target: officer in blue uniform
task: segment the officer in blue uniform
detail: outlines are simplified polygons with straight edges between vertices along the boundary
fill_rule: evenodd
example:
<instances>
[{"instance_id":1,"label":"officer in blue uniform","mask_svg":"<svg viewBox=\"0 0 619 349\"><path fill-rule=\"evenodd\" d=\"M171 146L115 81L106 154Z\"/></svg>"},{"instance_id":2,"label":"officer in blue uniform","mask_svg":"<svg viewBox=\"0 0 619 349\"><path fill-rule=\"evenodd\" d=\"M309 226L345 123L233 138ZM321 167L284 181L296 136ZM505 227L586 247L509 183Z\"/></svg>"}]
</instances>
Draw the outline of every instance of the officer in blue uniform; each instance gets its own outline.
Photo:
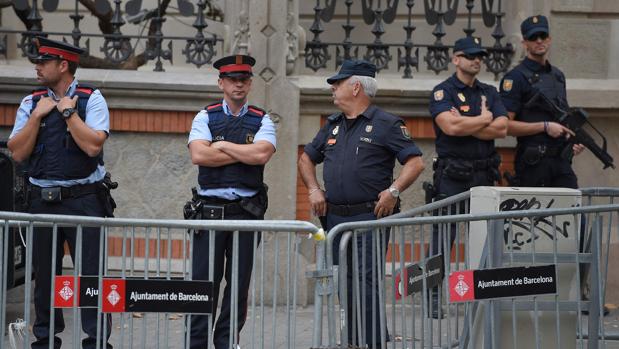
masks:
<instances>
[{"instance_id":1,"label":"officer in blue uniform","mask_svg":"<svg viewBox=\"0 0 619 349\"><path fill-rule=\"evenodd\" d=\"M340 111L328 117L327 123L318 133L311 143L306 145L299 161L299 170L303 180L309 191L309 198L313 212L317 216L326 216L326 229L330 229L340 223L375 219L387 216L399 210L399 194L410 186L424 169L420 151L411 138L402 119L383 110L372 104L377 88L375 77L376 68L374 64L360 60L345 60L338 74L326 80L331 86L335 105ZM376 256L373 252L371 231L359 235L355 244L360 257L359 265L365 266L359 274L360 281L365 275L362 293L366 297L361 301L365 310L361 317L364 324L362 341L372 348L381 348L378 294L376 269ZM352 257L350 248L348 262L348 315L352 314ZM316 165L324 162L323 175L325 190L321 189L316 176ZM353 323L348 318L348 343L357 343L358 335L352 333ZM396 157L403 166L398 178L393 181L393 170ZM339 236L333 244L334 263L338 264ZM385 233L381 240L386 252L389 233Z\"/></svg>"},{"instance_id":2,"label":"officer in blue uniform","mask_svg":"<svg viewBox=\"0 0 619 349\"><path fill-rule=\"evenodd\" d=\"M263 219L267 206L266 187L263 183L264 166L276 150L275 125L264 110L248 104L247 97L251 88L252 67L255 63L254 58L246 55L235 55L222 58L214 62L214 67L219 70L218 86L223 93L223 100L210 105L196 115L193 122L188 144L192 162L199 166L198 187L191 204L193 214L186 211L186 218L204 219L254 220ZM214 241L214 275L209 275L209 231L200 231L194 237L192 271L193 280L213 280L214 320L221 280L225 275L226 283L219 316L215 325L214 344L217 349L229 348L230 335L234 344L239 342L237 335L231 332L232 271L233 235L231 231L216 231ZM248 294L253 264L254 246L254 236L260 243L260 233L240 232L238 236L238 296L237 331L241 331L246 319ZM206 348L208 339L208 316L196 315L191 318L191 348Z\"/></svg>"},{"instance_id":3,"label":"officer in blue uniform","mask_svg":"<svg viewBox=\"0 0 619 349\"><path fill-rule=\"evenodd\" d=\"M455 41L452 61L457 71L450 77L435 87L431 96L429 109L433 119L437 157L433 164L434 174L433 178L436 199L442 199L466 191L475 186L492 186L499 178L498 167L500 163L500 156L496 153L494 139L506 137L507 128L507 113L495 87L481 82L476 77L480 70L483 59L487 54L481 45L480 39L475 37L466 37ZM431 256L446 252L447 248L439 243L444 240L439 236L438 226L434 226L431 247ZM435 290L431 307L434 317L438 316L440 302ZM455 226L450 229L450 247L455 237Z\"/></svg>"},{"instance_id":4,"label":"officer in blue uniform","mask_svg":"<svg viewBox=\"0 0 619 349\"><path fill-rule=\"evenodd\" d=\"M539 99L531 101L537 93L542 93L562 109L567 109L568 105L566 93L565 76L558 68L550 64L547 59L551 42L547 17L539 15L527 18L521 23L522 43L526 50L526 58L518 65L504 76L500 85L500 93L509 117L508 134L517 137L517 146L515 160L516 182L512 185L535 187L557 187L578 188L577 179L571 166L572 154L579 154L585 148L577 143L567 152L563 152L567 144L567 138L574 133L555 121L555 117Z\"/></svg>"},{"instance_id":5,"label":"officer in blue uniform","mask_svg":"<svg viewBox=\"0 0 619 349\"><path fill-rule=\"evenodd\" d=\"M109 192L104 185L106 173L103 163L103 146L109 134L109 113L106 102L99 90L79 83L74 76L83 50L69 44L38 37L39 55L36 59L37 80L44 87L23 98L16 115L16 121L8 142L13 158L18 162L29 161L29 212L40 214L60 214L103 217L112 215ZM64 326L62 310L54 310L54 334L50 333L50 302L52 267L54 262L56 275L62 272L63 242L68 241L72 259L75 259L76 228L58 227L58 240L52 241L52 228L35 228L33 240L34 271L36 277L34 294L35 316L33 331L36 339L31 348L48 348L51 339L55 348L61 348L61 339L55 334L63 332ZM82 275L97 275L99 271L99 261L100 229L93 227L83 227L82 232ZM82 342L83 348L95 348L97 344L97 309L81 309L82 327L87 336ZM111 329L111 318L108 314L103 320L108 322L104 340L99 340L100 348L111 347L107 342ZM57 254L57 260L52 262L52 247L55 243Z\"/></svg>"}]
</instances>

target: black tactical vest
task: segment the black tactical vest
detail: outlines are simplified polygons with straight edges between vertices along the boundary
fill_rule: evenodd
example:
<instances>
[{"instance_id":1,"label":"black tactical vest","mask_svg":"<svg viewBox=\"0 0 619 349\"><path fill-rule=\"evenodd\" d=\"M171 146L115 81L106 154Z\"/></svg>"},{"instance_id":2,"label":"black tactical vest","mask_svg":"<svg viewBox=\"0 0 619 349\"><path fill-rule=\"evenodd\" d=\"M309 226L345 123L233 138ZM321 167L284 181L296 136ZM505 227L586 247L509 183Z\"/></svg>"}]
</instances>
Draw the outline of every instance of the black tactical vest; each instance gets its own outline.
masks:
<instances>
[{"instance_id":1,"label":"black tactical vest","mask_svg":"<svg viewBox=\"0 0 619 349\"><path fill-rule=\"evenodd\" d=\"M518 121L529 122L555 121L555 116L551 113L549 108L540 105L540 101L528 106L526 104L538 91L542 93L560 108L564 109L568 108L564 75L556 68L552 65L550 71L546 69L536 72L528 68L525 64L521 63L515 69L523 74L531 87L523 96L525 105L516 117ZM541 133L533 135L517 137L519 145L533 145L562 146L566 141L562 138L553 138L545 133Z\"/></svg>"},{"instance_id":2,"label":"black tactical vest","mask_svg":"<svg viewBox=\"0 0 619 349\"><path fill-rule=\"evenodd\" d=\"M79 148L68 129L66 122L59 111L55 108L42 119L34 148L29 160L29 172L30 176L37 179L64 180L81 179L90 176L96 169L99 164L103 164L103 152L92 158ZM86 107L89 99L95 88L85 85L77 85L74 95L78 95L77 111L80 118L85 121L86 115ZM32 103L31 114L40 99L48 96L48 88L42 88L32 92Z\"/></svg>"},{"instance_id":3,"label":"black tactical vest","mask_svg":"<svg viewBox=\"0 0 619 349\"><path fill-rule=\"evenodd\" d=\"M265 111L254 106L249 106L246 114L241 117L229 116L224 113L222 103L219 102L206 107L208 114L208 126L212 136L212 142L223 141L223 140L238 144L252 144L255 135L261 127L262 117L266 114ZM232 187L259 190L263 184L263 177L264 165L250 165L238 162L230 165L215 167L211 167L199 166L199 173L198 180L199 184L202 189L215 189Z\"/></svg>"}]
</instances>

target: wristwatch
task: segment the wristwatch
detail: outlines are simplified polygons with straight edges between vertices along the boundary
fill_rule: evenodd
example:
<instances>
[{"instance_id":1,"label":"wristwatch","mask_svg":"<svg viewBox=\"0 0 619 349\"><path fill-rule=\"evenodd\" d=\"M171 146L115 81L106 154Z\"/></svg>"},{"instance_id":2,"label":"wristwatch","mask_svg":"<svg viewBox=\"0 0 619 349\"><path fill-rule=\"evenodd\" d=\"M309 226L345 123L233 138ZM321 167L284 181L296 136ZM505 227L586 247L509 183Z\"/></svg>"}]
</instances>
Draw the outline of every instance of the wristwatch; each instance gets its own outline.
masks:
<instances>
[{"instance_id":1,"label":"wristwatch","mask_svg":"<svg viewBox=\"0 0 619 349\"><path fill-rule=\"evenodd\" d=\"M64 119L66 119L70 117L75 111L75 109L70 107L68 108L67 108L62 111L62 115Z\"/></svg>"},{"instance_id":2,"label":"wristwatch","mask_svg":"<svg viewBox=\"0 0 619 349\"><path fill-rule=\"evenodd\" d=\"M394 186L392 186L388 188L389 193L393 196L393 197L398 198L400 194L400 191Z\"/></svg>"}]
</instances>

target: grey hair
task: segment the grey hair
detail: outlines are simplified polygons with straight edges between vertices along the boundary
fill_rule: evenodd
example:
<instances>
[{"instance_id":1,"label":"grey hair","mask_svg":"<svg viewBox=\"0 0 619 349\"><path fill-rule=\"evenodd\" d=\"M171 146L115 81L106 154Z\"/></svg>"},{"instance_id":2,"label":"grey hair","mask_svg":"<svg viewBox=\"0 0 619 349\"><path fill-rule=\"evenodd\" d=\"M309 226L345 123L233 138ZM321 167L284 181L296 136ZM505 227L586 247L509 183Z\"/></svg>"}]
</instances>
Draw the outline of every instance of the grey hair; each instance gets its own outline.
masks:
<instances>
[{"instance_id":1,"label":"grey hair","mask_svg":"<svg viewBox=\"0 0 619 349\"><path fill-rule=\"evenodd\" d=\"M363 88L364 93L369 97L373 98L376 94L378 88L376 79L372 77L368 76L353 75L349 79L348 83L352 85L357 82L359 82Z\"/></svg>"}]
</instances>

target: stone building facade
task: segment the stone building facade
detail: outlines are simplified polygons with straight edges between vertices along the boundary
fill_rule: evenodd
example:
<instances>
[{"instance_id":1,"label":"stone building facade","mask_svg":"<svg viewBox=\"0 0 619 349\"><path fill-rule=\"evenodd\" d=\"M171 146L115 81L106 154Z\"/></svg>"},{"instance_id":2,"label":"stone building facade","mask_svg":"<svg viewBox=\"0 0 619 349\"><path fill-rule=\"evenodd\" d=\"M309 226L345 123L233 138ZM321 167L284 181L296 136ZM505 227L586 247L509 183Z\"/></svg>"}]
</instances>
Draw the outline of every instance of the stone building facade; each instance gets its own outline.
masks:
<instances>
[{"instance_id":1,"label":"stone building facade","mask_svg":"<svg viewBox=\"0 0 619 349\"><path fill-rule=\"evenodd\" d=\"M135 71L80 69L77 77L100 87L111 109L111 136L105 147L105 165L121 185L114 195L118 204L117 217L182 218L181 207L190 196L190 188L196 184L197 169L191 164L186 144L188 132L194 115L204 106L222 97L217 88L217 73L209 66L197 67L185 63L179 48L173 50L173 64L164 61L165 72L153 72L152 61ZM215 1L225 14L223 22L208 21L208 31L224 39L217 46L218 56L229 53L249 53L257 59L251 102L268 110L277 124L278 148L266 171L266 181L270 188L270 206L266 218L315 220L310 216L304 188L297 175L296 162L301 147L312 139L325 116L335 111L325 78L335 72L335 61L331 59L325 69L314 72L305 66L304 46L311 37L309 29L313 21L315 1L285 0L252 0L230 1ZM596 126L605 132L610 153L619 156L619 24L619 2L612 0L562 0L544 1L503 1L505 39L516 49L512 65L522 58L519 24L525 18L536 13L549 16L553 41L551 61L563 70L567 76L568 96L571 105L585 108ZM431 162L434 155L433 132L428 110L428 101L432 88L451 74L452 70L437 75L426 70L422 61L413 79L403 79L394 62L378 75L379 88L376 104L404 118L411 133L423 151L427 169L416 183L403 194L404 209L423 205L422 181L431 179ZM18 103L36 84L34 70L15 47L20 36L8 34L6 59L0 59L0 138L6 138L12 126ZM574 160L581 187L600 186L619 186L619 178L614 170L602 170L602 165L588 152ZM44 14L44 30L52 32L70 32L72 24L68 17L73 5L63 1L58 11ZM322 39L326 42L341 42L343 35L342 24L346 9L342 0L336 6L334 19L325 24ZM400 1L395 20L385 28L384 42L404 42L406 1ZM412 8L416 29L413 35L415 43L431 43L433 26L425 24L422 1ZM192 35L191 20L171 11L163 29L166 35ZM357 26L351 39L366 42L372 29L363 23L360 6L357 1L351 7L353 24ZM466 26L465 1L461 1L455 24L447 29L443 41L448 45L463 34L462 29ZM8 7L1 11L1 29L23 30L23 26ZM477 34L486 43L492 42L491 29L483 26L480 11L475 9L472 19ZM505 163L503 169L509 169L515 140L507 139L499 142ZM82 32L97 32L97 22L84 19ZM309 243L302 249L308 265L313 262L313 247ZM101 39L93 38L90 42L92 54L102 45ZM140 27L126 25L126 34L138 33ZM493 74L482 74L481 80L494 81ZM146 6L157 1L145 1Z\"/></svg>"}]
</instances>

